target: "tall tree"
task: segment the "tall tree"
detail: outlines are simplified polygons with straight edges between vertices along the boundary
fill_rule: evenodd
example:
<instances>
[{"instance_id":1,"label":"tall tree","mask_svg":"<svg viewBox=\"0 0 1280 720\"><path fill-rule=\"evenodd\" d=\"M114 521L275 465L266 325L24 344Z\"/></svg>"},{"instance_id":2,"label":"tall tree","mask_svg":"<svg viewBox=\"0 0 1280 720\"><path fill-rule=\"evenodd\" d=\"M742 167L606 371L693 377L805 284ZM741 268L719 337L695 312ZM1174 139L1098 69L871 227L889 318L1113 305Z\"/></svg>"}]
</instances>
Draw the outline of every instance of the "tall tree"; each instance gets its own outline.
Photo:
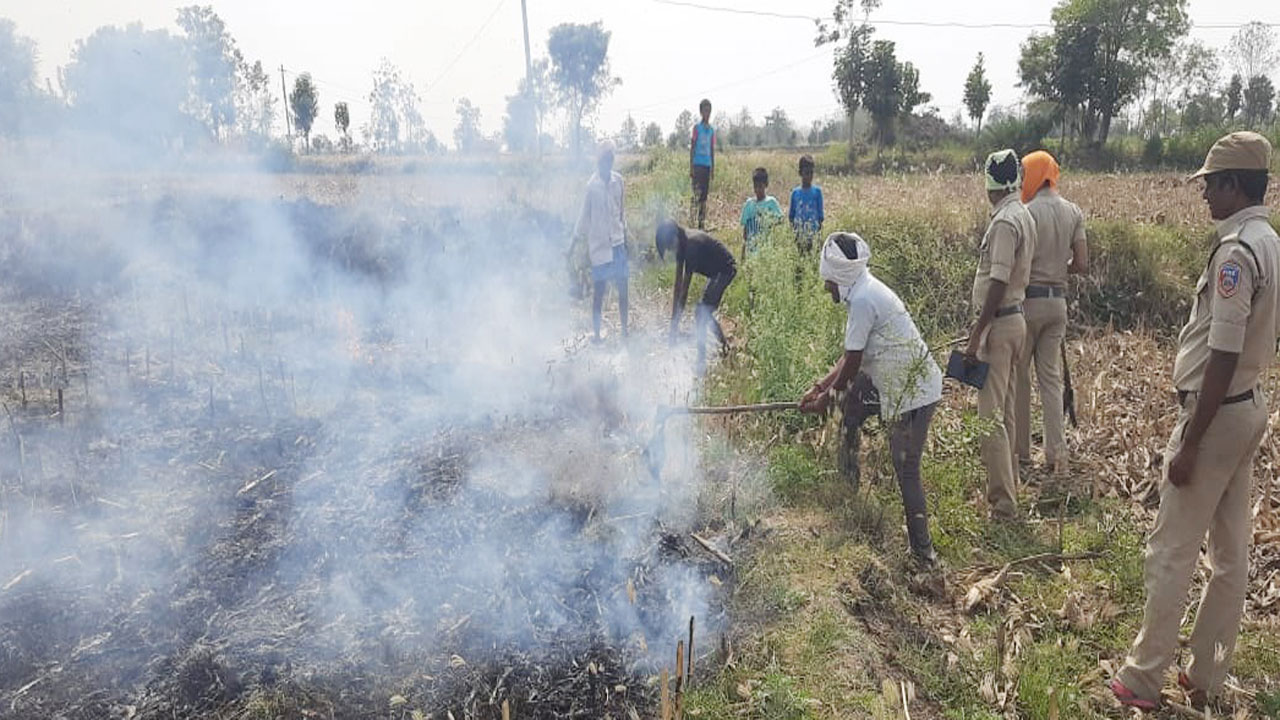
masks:
<instances>
[{"instance_id":1,"label":"tall tree","mask_svg":"<svg viewBox=\"0 0 1280 720\"><path fill-rule=\"evenodd\" d=\"M611 35L599 21L588 25L567 23L553 27L549 33L548 50L551 62L551 78L570 115L571 143L575 153L580 153L582 124L584 118L592 114L600 100L619 84L620 80L611 75L608 59L608 49Z\"/></svg>"},{"instance_id":2,"label":"tall tree","mask_svg":"<svg viewBox=\"0 0 1280 720\"><path fill-rule=\"evenodd\" d=\"M986 76L984 64L984 55L980 52L977 57L976 61L967 78L964 88L964 102L969 116L977 125L977 133L980 137L983 116L990 100L991 90L991 85Z\"/></svg>"},{"instance_id":3,"label":"tall tree","mask_svg":"<svg viewBox=\"0 0 1280 720\"><path fill-rule=\"evenodd\" d=\"M839 43L843 37L844 44L837 48L834 59L832 76L835 92L847 116L851 145L853 140L854 118L859 108L864 105L867 92L867 79L872 48L871 42L874 30L869 21L870 14L881 5L880 0L837 0L830 23L823 21L819 23L816 44ZM860 9L861 19L857 18Z\"/></svg>"},{"instance_id":4,"label":"tall tree","mask_svg":"<svg viewBox=\"0 0 1280 720\"><path fill-rule=\"evenodd\" d=\"M644 129L643 142L644 147L649 148L659 147L662 143L662 131L660 126L655 122L649 122Z\"/></svg>"},{"instance_id":5,"label":"tall tree","mask_svg":"<svg viewBox=\"0 0 1280 720\"><path fill-rule=\"evenodd\" d=\"M1114 116L1135 99L1155 64L1167 58L1175 42L1185 35L1189 26L1186 10L1187 0L1063 0L1052 12L1054 30L1050 40L1035 35L1024 43L1019 67L1022 84L1038 96L1058 104L1065 118L1067 111L1079 106L1083 114L1082 132L1098 145L1106 143Z\"/></svg>"},{"instance_id":6,"label":"tall tree","mask_svg":"<svg viewBox=\"0 0 1280 720\"><path fill-rule=\"evenodd\" d=\"M542 135L542 120L549 110L552 94L549 76L549 64L547 59L541 58L531 64L531 74L521 79L516 94L506 98L507 103L503 134L508 149L513 152L533 151L539 149Z\"/></svg>"},{"instance_id":7,"label":"tall tree","mask_svg":"<svg viewBox=\"0 0 1280 720\"><path fill-rule=\"evenodd\" d=\"M458 117L458 123L454 131L454 137L455 145L460 152L465 153L476 152L483 143L484 139L481 127L481 110L465 97L459 100L456 106L456 113Z\"/></svg>"},{"instance_id":8,"label":"tall tree","mask_svg":"<svg viewBox=\"0 0 1280 720\"><path fill-rule=\"evenodd\" d=\"M620 149L624 151L630 151L638 147L639 133L638 125L632 116L628 114L620 129L618 137L618 144Z\"/></svg>"},{"instance_id":9,"label":"tall tree","mask_svg":"<svg viewBox=\"0 0 1280 720\"><path fill-rule=\"evenodd\" d=\"M17 34L15 22L0 17L0 135L18 134L20 122L31 100L36 94L36 44L30 39Z\"/></svg>"},{"instance_id":10,"label":"tall tree","mask_svg":"<svg viewBox=\"0 0 1280 720\"><path fill-rule=\"evenodd\" d=\"M274 119L276 97L271 89L271 79L263 67L261 61L256 61L252 64L242 61L237 70L237 81L235 93L235 115L237 132L254 147L263 147L270 136Z\"/></svg>"},{"instance_id":11,"label":"tall tree","mask_svg":"<svg viewBox=\"0 0 1280 720\"><path fill-rule=\"evenodd\" d=\"M77 42L64 75L65 88L75 116L89 130L95 130L123 144L161 149L170 141L186 138L192 121L183 112L189 89L188 57L183 40L163 30L147 30L138 22L123 28L110 26L100 28L88 37Z\"/></svg>"},{"instance_id":12,"label":"tall tree","mask_svg":"<svg viewBox=\"0 0 1280 720\"><path fill-rule=\"evenodd\" d=\"M303 132L305 148L310 149L310 132L313 124L319 112L319 93L313 82L309 73L304 72L295 79L294 87L289 96L289 101L295 127Z\"/></svg>"},{"instance_id":13,"label":"tall tree","mask_svg":"<svg viewBox=\"0 0 1280 720\"><path fill-rule=\"evenodd\" d=\"M1271 26L1254 20L1240 28L1232 37L1227 46L1227 54L1234 70L1244 78L1250 80L1255 77L1268 75L1280 61L1280 47L1277 43L1276 34Z\"/></svg>"},{"instance_id":14,"label":"tall tree","mask_svg":"<svg viewBox=\"0 0 1280 720\"><path fill-rule=\"evenodd\" d=\"M400 69L384 57L373 75L373 88L369 95L370 107L370 120L362 129L367 141L375 151L384 153L437 152L440 144L427 129L419 108L419 97L412 83L404 79Z\"/></svg>"},{"instance_id":15,"label":"tall tree","mask_svg":"<svg viewBox=\"0 0 1280 720\"><path fill-rule=\"evenodd\" d=\"M866 72L864 105L871 118L877 144L881 147L893 145L896 140L896 127L898 119L931 99L930 94L919 91L919 73L911 63L898 62L893 41L880 40L874 43Z\"/></svg>"},{"instance_id":16,"label":"tall tree","mask_svg":"<svg viewBox=\"0 0 1280 720\"><path fill-rule=\"evenodd\" d=\"M672 148L678 148L689 143L691 138L694 122L692 112L685 108L676 118L672 133L668 139L668 146Z\"/></svg>"},{"instance_id":17,"label":"tall tree","mask_svg":"<svg viewBox=\"0 0 1280 720\"><path fill-rule=\"evenodd\" d=\"M1231 78L1224 94L1226 116L1228 121L1233 121L1241 107L1243 99L1243 81L1240 73L1234 73Z\"/></svg>"},{"instance_id":18,"label":"tall tree","mask_svg":"<svg viewBox=\"0 0 1280 720\"><path fill-rule=\"evenodd\" d=\"M780 146L791 144L795 131L791 121L784 109L776 106L765 118L763 131L766 143L771 146Z\"/></svg>"},{"instance_id":19,"label":"tall tree","mask_svg":"<svg viewBox=\"0 0 1280 720\"><path fill-rule=\"evenodd\" d=\"M334 118L335 126L341 135L339 142L339 148L344 152L350 151L351 147L351 143L349 131L350 121L350 114L347 102L337 102L334 107Z\"/></svg>"},{"instance_id":20,"label":"tall tree","mask_svg":"<svg viewBox=\"0 0 1280 720\"><path fill-rule=\"evenodd\" d=\"M1275 89L1269 78L1265 76L1259 75L1251 78L1243 93L1243 112L1246 123L1254 127L1263 127L1270 124L1273 118L1273 106L1275 95Z\"/></svg>"},{"instance_id":21,"label":"tall tree","mask_svg":"<svg viewBox=\"0 0 1280 720\"><path fill-rule=\"evenodd\" d=\"M196 116L205 122L214 138L221 138L224 130L234 125L236 109L235 102L236 72L243 62L243 58L225 24L210 6L190 5L177 10L177 24L184 32L192 63L191 100Z\"/></svg>"}]
</instances>

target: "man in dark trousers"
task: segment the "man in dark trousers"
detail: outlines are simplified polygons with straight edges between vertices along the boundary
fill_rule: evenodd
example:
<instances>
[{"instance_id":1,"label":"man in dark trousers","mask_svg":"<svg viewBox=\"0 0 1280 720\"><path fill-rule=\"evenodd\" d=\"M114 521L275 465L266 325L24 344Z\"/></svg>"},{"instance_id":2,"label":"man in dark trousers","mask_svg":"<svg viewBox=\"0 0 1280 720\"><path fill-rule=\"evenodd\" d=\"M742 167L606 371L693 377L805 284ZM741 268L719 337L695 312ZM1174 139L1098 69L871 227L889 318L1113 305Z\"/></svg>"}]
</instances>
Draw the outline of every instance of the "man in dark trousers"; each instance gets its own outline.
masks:
<instances>
[{"instance_id":1,"label":"man in dark trousers","mask_svg":"<svg viewBox=\"0 0 1280 720\"><path fill-rule=\"evenodd\" d=\"M696 326L695 333L698 351L697 369L700 374L705 370L705 337L708 324L723 348L728 346L723 330L714 316L725 291L736 275L736 263L733 255L726 246L706 233L698 230L687 230L670 219L658 225L655 241L659 255L664 258L667 252L674 251L676 258L676 271L670 335L673 343L676 339L680 319L687 301L692 274L696 273L707 278L707 284L702 297L695 310Z\"/></svg>"}]
</instances>

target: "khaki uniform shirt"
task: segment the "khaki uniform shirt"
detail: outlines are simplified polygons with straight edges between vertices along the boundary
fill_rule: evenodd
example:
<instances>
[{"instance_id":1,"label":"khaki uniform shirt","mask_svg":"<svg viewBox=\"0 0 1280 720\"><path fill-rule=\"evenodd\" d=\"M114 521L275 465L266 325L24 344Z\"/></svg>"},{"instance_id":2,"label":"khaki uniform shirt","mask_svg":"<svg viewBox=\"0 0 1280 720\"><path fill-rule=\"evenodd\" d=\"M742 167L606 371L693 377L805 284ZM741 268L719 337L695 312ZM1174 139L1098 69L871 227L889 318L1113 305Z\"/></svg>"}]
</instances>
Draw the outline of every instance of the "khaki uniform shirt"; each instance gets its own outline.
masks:
<instances>
[{"instance_id":1,"label":"khaki uniform shirt","mask_svg":"<svg viewBox=\"0 0 1280 720\"><path fill-rule=\"evenodd\" d=\"M1003 308L1023 301L1029 280L1031 260L1035 250L1036 232L1035 221L1024 205L1020 202L1017 192L1012 192L1000 201L992 210L990 224L980 246L980 257L973 288L972 301L976 312L980 312L992 280L1006 282L1006 289L999 307Z\"/></svg>"},{"instance_id":2,"label":"khaki uniform shirt","mask_svg":"<svg viewBox=\"0 0 1280 720\"><path fill-rule=\"evenodd\" d=\"M1036 234L1035 249L1030 268L1030 285L1045 286L1066 289L1069 263L1073 257L1074 249L1086 243L1084 216L1080 208L1050 188L1042 188L1026 206L1035 221Z\"/></svg>"},{"instance_id":3,"label":"khaki uniform shirt","mask_svg":"<svg viewBox=\"0 0 1280 720\"><path fill-rule=\"evenodd\" d=\"M1269 223L1270 211L1264 206L1254 206L1240 211L1217 225L1219 240L1198 282L1189 320L1180 333L1173 375L1174 386L1181 391L1200 391L1211 349L1239 354L1238 364L1228 389L1228 397L1255 388L1261 372L1275 359L1280 304L1280 240Z\"/></svg>"}]
</instances>

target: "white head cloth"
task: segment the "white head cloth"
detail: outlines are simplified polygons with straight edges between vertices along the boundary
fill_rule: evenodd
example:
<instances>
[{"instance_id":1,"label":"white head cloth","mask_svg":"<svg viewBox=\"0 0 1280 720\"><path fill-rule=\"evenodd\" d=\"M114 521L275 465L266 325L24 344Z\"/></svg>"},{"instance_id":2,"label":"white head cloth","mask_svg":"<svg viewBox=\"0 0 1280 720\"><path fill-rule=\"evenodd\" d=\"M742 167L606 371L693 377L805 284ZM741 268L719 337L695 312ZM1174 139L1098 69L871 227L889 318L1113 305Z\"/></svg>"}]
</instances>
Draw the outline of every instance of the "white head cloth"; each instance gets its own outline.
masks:
<instances>
[{"instance_id":1,"label":"white head cloth","mask_svg":"<svg viewBox=\"0 0 1280 720\"><path fill-rule=\"evenodd\" d=\"M823 280L829 280L842 287L851 287L866 275L871 253L867 242L855 233L836 232L828 236L823 245L820 257L819 274ZM843 237L851 238L856 242L857 259L848 259L836 241Z\"/></svg>"}]
</instances>

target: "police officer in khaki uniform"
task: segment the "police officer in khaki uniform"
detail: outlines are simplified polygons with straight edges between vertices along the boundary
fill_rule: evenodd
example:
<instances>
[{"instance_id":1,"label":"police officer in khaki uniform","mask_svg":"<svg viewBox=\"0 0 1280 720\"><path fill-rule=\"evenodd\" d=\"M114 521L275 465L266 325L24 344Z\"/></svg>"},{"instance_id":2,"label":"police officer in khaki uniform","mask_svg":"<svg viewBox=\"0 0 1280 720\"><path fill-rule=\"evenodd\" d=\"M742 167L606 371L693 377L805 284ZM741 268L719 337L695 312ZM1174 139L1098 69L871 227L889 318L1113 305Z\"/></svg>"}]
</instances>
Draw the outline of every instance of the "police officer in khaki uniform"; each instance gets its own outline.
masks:
<instances>
[{"instance_id":1,"label":"police officer in khaki uniform","mask_svg":"<svg viewBox=\"0 0 1280 720\"><path fill-rule=\"evenodd\" d=\"M1027 339L1017 367L1017 451L1020 461L1029 462L1031 446L1031 368L1033 361L1040 395L1044 428L1045 463L1057 474L1065 472L1068 458L1065 437L1063 395L1063 351L1067 322L1067 274L1087 272L1088 255L1083 214L1078 206L1061 196L1057 189L1060 171L1057 161L1046 151L1036 151L1023 158L1022 200L1035 221L1036 240L1024 305Z\"/></svg>"},{"instance_id":2,"label":"police officer in khaki uniform","mask_svg":"<svg viewBox=\"0 0 1280 720\"><path fill-rule=\"evenodd\" d=\"M1034 219L1019 200L1021 165L1014 150L1007 149L990 154L984 166L985 183L992 206L991 220L980 247L980 256L971 299L979 314L969 336L965 357L989 363L988 377L978 396L978 415L1003 427L988 433L981 443L981 457L989 478L987 496L992 515L999 519L1013 519L1016 513L1017 465L1013 450L1016 439L1014 368L1023 346L1026 333L1022 304L1028 282L1036 235Z\"/></svg>"},{"instance_id":3,"label":"police officer in khaki uniform","mask_svg":"<svg viewBox=\"0 0 1280 720\"><path fill-rule=\"evenodd\" d=\"M1110 685L1121 704L1150 709L1159 703L1163 672L1174 659L1188 588L1206 532L1211 576L1204 590L1189 643L1190 661L1178 679L1194 706L1220 691L1232 658L1247 589L1249 542L1252 534L1250 504L1252 463L1267 424L1267 404L1258 385L1260 374L1275 360L1280 306L1280 240L1270 224L1265 198L1271 149L1267 139L1253 132L1236 132L1219 139L1209 152L1203 168L1191 177L1204 179L1204 195L1219 236L1199 280L1190 317L1180 334L1173 375L1180 412L1168 445L1167 482L1162 484L1160 510L1147 546L1145 566L1146 601L1142 628L1124 666Z\"/></svg>"}]
</instances>

